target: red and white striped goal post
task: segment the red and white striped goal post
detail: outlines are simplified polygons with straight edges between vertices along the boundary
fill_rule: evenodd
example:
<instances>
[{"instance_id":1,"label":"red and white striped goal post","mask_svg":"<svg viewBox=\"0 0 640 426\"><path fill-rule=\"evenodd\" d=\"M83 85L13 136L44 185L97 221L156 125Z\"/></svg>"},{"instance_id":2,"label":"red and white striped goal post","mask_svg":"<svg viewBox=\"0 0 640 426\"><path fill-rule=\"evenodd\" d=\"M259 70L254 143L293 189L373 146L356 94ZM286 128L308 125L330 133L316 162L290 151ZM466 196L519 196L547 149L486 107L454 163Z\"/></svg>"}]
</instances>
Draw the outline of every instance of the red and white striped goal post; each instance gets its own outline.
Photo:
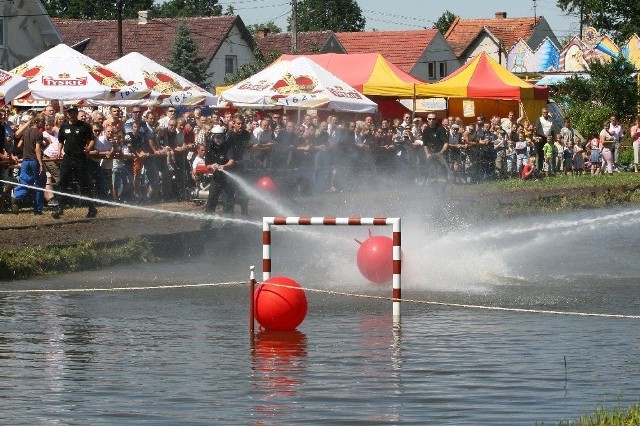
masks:
<instances>
[{"instance_id":1,"label":"red and white striped goal post","mask_svg":"<svg viewBox=\"0 0 640 426\"><path fill-rule=\"evenodd\" d=\"M271 227L275 225L282 225L289 226L293 225L310 226L336 226L340 225L353 226L392 226L393 258L392 297L394 319L399 319L400 315L401 285L401 218L380 218L342 217L263 217L263 282L271 277L272 266L271 257Z\"/></svg>"}]
</instances>

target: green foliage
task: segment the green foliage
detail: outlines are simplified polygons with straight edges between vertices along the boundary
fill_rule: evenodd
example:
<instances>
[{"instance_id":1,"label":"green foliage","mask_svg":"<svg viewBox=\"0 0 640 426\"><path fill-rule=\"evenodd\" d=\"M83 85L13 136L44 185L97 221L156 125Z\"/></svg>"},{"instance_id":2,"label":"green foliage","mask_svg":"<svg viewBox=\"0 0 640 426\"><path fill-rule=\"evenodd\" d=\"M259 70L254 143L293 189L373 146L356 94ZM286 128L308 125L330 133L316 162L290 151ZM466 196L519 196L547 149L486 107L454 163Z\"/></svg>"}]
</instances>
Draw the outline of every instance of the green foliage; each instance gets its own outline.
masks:
<instances>
[{"instance_id":1,"label":"green foliage","mask_svg":"<svg viewBox=\"0 0 640 426\"><path fill-rule=\"evenodd\" d=\"M589 26L593 26L602 31L610 33L618 43L622 43L635 33L640 34L640 8L637 0L557 0L557 6L562 10L570 14L579 16L582 10L582 23Z\"/></svg>"},{"instance_id":2,"label":"green foliage","mask_svg":"<svg viewBox=\"0 0 640 426\"><path fill-rule=\"evenodd\" d=\"M218 4L218 0L170 0L153 7L153 15L157 17L175 18L180 17L216 16L220 16L222 13L222 7Z\"/></svg>"},{"instance_id":3,"label":"green foliage","mask_svg":"<svg viewBox=\"0 0 640 426\"><path fill-rule=\"evenodd\" d=\"M117 6L120 2L123 8L122 13L122 18L137 18L138 11L145 10L151 10L155 0L93 0L89 2L82 0L42 0L43 5L47 11L52 17L68 19L83 19L106 20L113 20L117 19Z\"/></svg>"},{"instance_id":4,"label":"green foliage","mask_svg":"<svg viewBox=\"0 0 640 426\"><path fill-rule=\"evenodd\" d=\"M568 115L573 125L585 138L589 139L595 136L598 136L603 127L603 122L609 119L613 113L611 106L607 105L595 105L589 102L579 102L572 105Z\"/></svg>"},{"instance_id":5,"label":"green foliage","mask_svg":"<svg viewBox=\"0 0 640 426\"><path fill-rule=\"evenodd\" d=\"M567 115L581 134L586 137L594 132L598 134L602 127L602 123L613 114L623 119L635 113L639 99L636 80L632 77L633 67L625 58L619 57L607 63L597 62L590 63L590 79L584 79L576 77L569 78L562 84L558 86L558 92L554 97L560 104L568 107Z\"/></svg>"},{"instance_id":6,"label":"green foliage","mask_svg":"<svg viewBox=\"0 0 640 426\"><path fill-rule=\"evenodd\" d=\"M177 29L177 33L171 48L172 55L170 60L167 65L169 69L182 76L188 80L202 87L205 87L210 76L207 72L207 64L203 58L199 57L198 53L199 49L197 44L191 35L186 22L182 21Z\"/></svg>"},{"instance_id":7,"label":"green foliage","mask_svg":"<svg viewBox=\"0 0 640 426\"><path fill-rule=\"evenodd\" d=\"M277 58L281 56L281 52L277 51L271 52L265 55L257 48L253 52L256 59L254 62L242 64L237 69L235 74L226 76L222 85L230 85L238 83L265 69L269 65L274 62Z\"/></svg>"},{"instance_id":8,"label":"green foliage","mask_svg":"<svg viewBox=\"0 0 640 426\"><path fill-rule=\"evenodd\" d=\"M247 27L248 31L250 32L252 36L256 37L260 31L264 28L266 28L270 34L277 34L282 32L282 29L275 24L274 21L267 21L269 22L249 25Z\"/></svg>"},{"instance_id":9,"label":"green foliage","mask_svg":"<svg viewBox=\"0 0 640 426\"><path fill-rule=\"evenodd\" d=\"M24 279L29 277L51 273L69 272L81 270L94 269L124 262L144 262L152 259L151 250L146 240L134 239L116 247L101 247L92 242L84 242L68 247L35 246L17 250L9 250L0 252L0 280Z\"/></svg>"},{"instance_id":10,"label":"green foliage","mask_svg":"<svg viewBox=\"0 0 640 426\"><path fill-rule=\"evenodd\" d=\"M323 31L330 30L336 32L353 32L362 31L365 27L366 21L358 4L355 0L302 0L297 3L297 31ZM289 25L288 30L291 31L291 23L289 19Z\"/></svg>"},{"instance_id":11,"label":"green foliage","mask_svg":"<svg viewBox=\"0 0 640 426\"><path fill-rule=\"evenodd\" d=\"M457 17L455 14L448 10L446 10L438 19L435 23L433 27L434 29L438 29L443 36L447 31L453 22Z\"/></svg>"}]
</instances>

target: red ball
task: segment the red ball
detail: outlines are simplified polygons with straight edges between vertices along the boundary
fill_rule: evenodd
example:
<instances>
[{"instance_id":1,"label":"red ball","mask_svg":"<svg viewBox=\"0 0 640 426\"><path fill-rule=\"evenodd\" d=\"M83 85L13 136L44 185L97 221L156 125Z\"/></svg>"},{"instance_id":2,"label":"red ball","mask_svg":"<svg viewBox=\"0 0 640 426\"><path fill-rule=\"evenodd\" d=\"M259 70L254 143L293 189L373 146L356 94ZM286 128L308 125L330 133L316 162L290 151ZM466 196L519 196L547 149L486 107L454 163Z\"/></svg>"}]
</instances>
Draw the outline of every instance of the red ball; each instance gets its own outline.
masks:
<instances>
[{"instance_id":1,"label":"red ball","mask_svg":"<svg viewBox=\"0 0 640 426\"><path fill-rule=\"evenodd\" d=\"M275 194L279 191L276 185L270 177L266 176L261 178L256 182L256 185L259 189L268 193Z\"/></svg>"},{"instance_id":2,"label":"red ball","mask_svg":"<svg viewBox=\"0 0 640 426\"><path fill-rule=\"evenodd\" d=\"M281 285L283 286L275 286L267 284L262 284L255 290L254 297L254 317L262 327L268 330L293 330L303 321L306 315L308 306L306 296L303 290L298 289L300 286L297 282L290 278L282 276L277 276L266 279L265 283L272 283Z\"/></svg>"},{"instance_id":3,"label":"red ball","mask_svg":"<svg viewBox=\"0 0 640 426\"><path fill-rule=\"evenodd\" d=\"M393 277L393 242L391 238L383 236L372 236L360 244L357 253L357 265L360 271L368 280L378 284L385 284L391 282Z\"/></svg>"}]
</instances>

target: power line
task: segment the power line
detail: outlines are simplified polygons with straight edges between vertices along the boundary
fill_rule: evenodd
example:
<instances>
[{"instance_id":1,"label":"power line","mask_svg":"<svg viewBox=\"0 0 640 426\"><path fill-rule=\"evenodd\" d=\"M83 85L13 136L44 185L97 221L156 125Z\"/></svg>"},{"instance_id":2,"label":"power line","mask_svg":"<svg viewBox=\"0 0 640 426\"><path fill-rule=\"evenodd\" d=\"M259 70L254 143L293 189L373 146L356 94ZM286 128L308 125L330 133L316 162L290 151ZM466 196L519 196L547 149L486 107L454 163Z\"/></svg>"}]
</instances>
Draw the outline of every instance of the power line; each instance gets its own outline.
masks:
<instances>
[{"instance_id":1,"label":"power line","mask_svg":"<svg viewBox=\"0 0 640 426\"><path fill-rule=\"evenodd\" d=\"M412 24L402 23L391 21L384 20L380 19L371 18L370 20L374 22L378 22L396 25L401 26L406 26L415 28L419 28L423 29L427 27L425 26Z\"/></svg>"},{"instance_id":2,"label":"power line","mask_svg":"<svg viewBox=\"0 0 640 426\"><path fill-rule=\"evenodd\" d=\"M288 5L288 3L284 3L280 4L272 5L267 5L251 7L246 7L236 8L235 6L231 4L227 5L232 7L234 11L239 10L256 10L268 8L272 8L284 6ZM265 1L263 0L256 0L259 1Z\"/></svg>"},{"instance_id":3,"label":"power line","mask_svg":"<svg viewBox=\"0 0 640 426\"><path fill-rule=\"evenodd\" d=\"M410 20L422 22L429 22L433 23L436 21L429 20L427 19L410 16L399 15L395 14L391 14L379 11L369 10L362 10L362 13L363 12L382 15L389 17L395 18L399 18L405 20Z\"/></svg>"}]
</instances>

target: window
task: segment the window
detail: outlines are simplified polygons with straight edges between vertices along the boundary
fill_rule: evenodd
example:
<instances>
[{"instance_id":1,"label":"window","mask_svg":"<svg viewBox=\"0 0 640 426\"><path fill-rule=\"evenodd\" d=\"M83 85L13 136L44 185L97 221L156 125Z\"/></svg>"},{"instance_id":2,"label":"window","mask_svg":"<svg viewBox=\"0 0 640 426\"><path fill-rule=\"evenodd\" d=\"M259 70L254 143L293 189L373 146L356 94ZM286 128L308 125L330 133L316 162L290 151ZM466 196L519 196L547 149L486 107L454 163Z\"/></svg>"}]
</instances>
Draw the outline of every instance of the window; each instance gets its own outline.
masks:
<instances>
[{"instance_id":1,"label":"window","mask_svg":"<svg viewBox=\"0 0 640 426\"><path fill-rule=\"evenodd\" d=\"M446 76L447 74L447 62L441 62L437 65L439 65L439 78L442 78Z\"/></svg>"},{"instance_id":2,"label":"window","mask_svg":"<svg viewBox=\"0 0 640 426\"><path fill-rule=\"evenodd\" d=\"M436 77L436 70L435 72L436 63L434 62L429 62L427 63L428 67L428 79L435 79Z\"/></svg>"},{"instance_id":3,"label":"window","mask_svg":"<svg viewBox=\"0 0 640 426\"><path fill-rule=\"evenodd\" d=\"M4 18L0 18L0 47L5 47L4 38Z\"/></svg>"},{"instance_id":4,"label":"window","mask_svg":"<svg viewBox=\"0 0 640 426\"><path fill-rule=\"evenodd\" d=\"M225 73L228 74L235 74L237 67L237 56L233 55L229 55L225 57Z\"/></svg>"}]
</instances>

